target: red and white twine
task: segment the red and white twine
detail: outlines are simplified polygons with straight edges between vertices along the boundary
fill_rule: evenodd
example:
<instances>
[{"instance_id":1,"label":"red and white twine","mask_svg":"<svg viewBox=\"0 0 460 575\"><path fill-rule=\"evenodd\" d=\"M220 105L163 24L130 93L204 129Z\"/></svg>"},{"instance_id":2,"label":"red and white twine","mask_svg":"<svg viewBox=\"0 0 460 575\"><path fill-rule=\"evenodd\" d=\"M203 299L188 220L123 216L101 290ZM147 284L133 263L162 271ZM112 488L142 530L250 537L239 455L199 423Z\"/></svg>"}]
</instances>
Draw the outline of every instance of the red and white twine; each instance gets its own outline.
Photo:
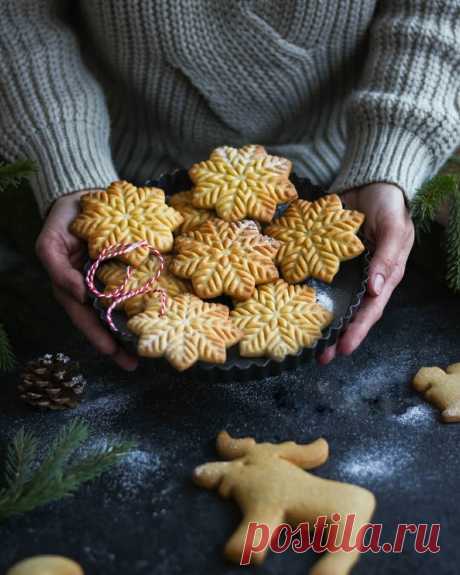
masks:
<instances>
[{"instance_id":1,"label":"red and white twine","mask_svg":"<svg viewBox=\"0 0 460 575\"><path fill-rule=\"evenodd\" d=\"M127 244L117 244L103 249L97 258L89 268L85 279L89 290L98 298L104 298L112 300L106 312L106 319L112 330L119 331L114 322L112 317L112 313L116 306L117 306L126 300L152 291L159 294L160 304L160 316L165 314L167 303L167 294L165 290L160 287L153 289L164 268L165 263L162 254L150 245L144 240ZM147 248L158 260L158 268L154 275L142 286L130 290L126 290L126 286L134 271L132 267L128 266L126 270L126 276L122 284L114 290L105 292L100 292L95 285L95 277L97 270L102 262L127 253L137 248Z\"/></svg>"}]
</instances>

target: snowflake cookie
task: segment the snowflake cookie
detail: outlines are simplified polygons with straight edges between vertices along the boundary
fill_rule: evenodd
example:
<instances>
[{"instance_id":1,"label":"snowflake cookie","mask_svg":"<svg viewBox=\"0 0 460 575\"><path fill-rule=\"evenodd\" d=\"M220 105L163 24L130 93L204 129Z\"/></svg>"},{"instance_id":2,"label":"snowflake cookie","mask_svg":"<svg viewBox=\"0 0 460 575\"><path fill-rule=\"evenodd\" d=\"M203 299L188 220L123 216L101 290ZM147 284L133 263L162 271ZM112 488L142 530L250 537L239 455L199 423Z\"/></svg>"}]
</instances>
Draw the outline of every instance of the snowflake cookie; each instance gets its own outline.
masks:
<instances>
[{"instance_id":1,"label":"snowflake cookie","mask_svg":"<svg viewBox=\"0 0 460 575\"><path fill-rule=\"evenodd\" d=\"M236 304L235 309L231 313L231 318L235 325L243 331L244 335L240 343L240 354L245 357L253 357L268 356L277 361L281 361L288 355L293 355L297 353L304 347L311 347L322 335L321 330L331 323L333 317L331 313L316 302L315 290L307 286L290 285L281 279L273 283L258 287L251 298L244 302Z\"/></svg>"},{"instance_id":2,"label":"snowflake cookie","mask_svg":"<svg viewBox=\"0 0 460 575\"><path fill-rule=\"evenodd\" d=\"M208 220L216 216L216 215L213 211L194 207L192 201L193 191L186 191L173 194L169 199L169 204L183 216L183 222L176 232L181 233L186 233L192 231Z\"/></svg>"},{"instance_id":3,"label":"snowflake cookie","mask_svg":"<svg viewBox=\"0 0 460 575\"><path fill-rule=\"evenodd\" d=\"M291 201L297 197L297 192L294 186L289 180L292 165L289 160L268 154L262 146L248 145L238 149L226 146L215 149L208 160L193 165L189 171L189 175L194 184L193 193L193 206L200 208L215 209L218 216L227 221L237 221L246 218L253 218L263 222L270 222L274 216L277 204Z\"/></svg>"},{"instance_id":4,"label":"snowflake cookie","mask_svg":"<svg viewBox=\"0 0 460 575\"><path fill-rule=\"evenodd\" d=\"M229 320L229 309L224 305L204 302L192 294L181 294L169 301L166 312L162 317L159 313L160 303L152 301L146 311L129 319L128 328L139 336L138 349L139 355L149 357L165 357L177 370L182 371L190 367L198 360L214 363L226 363L226 349L241 340L242 332Z\"/></svg>"},{"instance_id":5,"label":"snowflake cookie","mask_svg":"<svg viewBox=\"0 0 460 575\"><path fill-rule=\"evenodd\" d=\"M169 270L169 266L171 262L171 255L164 256L165 266L157 281L154 285L151 291L125 300L121 305L128 316L132 316L141 312L147 307L152 299L158 298L158 294L154 292L155 288L160 287L166 290L168 297L174 297L182 293L187 293L191 291L191 286L185 281L172 274ZM112 292L123 284L126 277L126 266L120 262L111 261L102 265L97 273L98 277L105 285L105 292ZM138 267L134 269L130 278L126 284L125 291L136 289L146 284L148 280L157 273L159 264L157 258L153 257L149 257ZM112 300L104 299L103 301L109 305Z\"/></svg>"},{"instance_id":6,"label":"snowflake cookie","mask_svg":"<svg viewBox=\"0 0 460 575\"><path fill-rule=\"evenodd\" d=\"M327 195L314 202L303 200L297 200L293 202L282 216L266 228L265 232L282 243L277 255L277 262L281 268L282 275L286 281L293 283L300 282L310 277L331 283L339 268L340 262L352 259L362 253L365 248L356 234L364 220L364 215L356 211L343 209L340 198L336 195Z\"/></svg>"},{"instance_id":7,"label":"snowflake cookie","mask_svg":"<svg viewBox=\"0 0 460 575\"><path fill-rule=\"evenodd\" d=\"M278 278L278 271L274 262L279 245L277 241L260 233L256 223L250 220L238 222L227 222L216 218L206 222L194 231L176 238L175 248L179 255L175 256L170 267L171 271L180 277L191 279L194 291L200 298L207 299L217 297L223 294L229 295L236 300L243 301L251 296L256 285L270 282Z\"/></svg>"},{"instance_id":8,"label":"snowflake cookie","mask_svg":"<svg viewBox=\"0 0 460 575\"><path fill-rule=\"evenodd\" d=\"M109 246L122 243L126 244L145 239L154 248L165 253L172 250L174 240L172 231L182 223L183 219L180 213L165 204L164 192L157 188L138 188L125 181L118 181L111 184L106 190L85 194L80 198L81 212L71 224L71 231L80 238L87 240L90 258L95 259L103 249ZM118 257L124 262L136 266L140 265L147 257L149 253L148 248L138 248Z\"/></svg>"}]
</instances>

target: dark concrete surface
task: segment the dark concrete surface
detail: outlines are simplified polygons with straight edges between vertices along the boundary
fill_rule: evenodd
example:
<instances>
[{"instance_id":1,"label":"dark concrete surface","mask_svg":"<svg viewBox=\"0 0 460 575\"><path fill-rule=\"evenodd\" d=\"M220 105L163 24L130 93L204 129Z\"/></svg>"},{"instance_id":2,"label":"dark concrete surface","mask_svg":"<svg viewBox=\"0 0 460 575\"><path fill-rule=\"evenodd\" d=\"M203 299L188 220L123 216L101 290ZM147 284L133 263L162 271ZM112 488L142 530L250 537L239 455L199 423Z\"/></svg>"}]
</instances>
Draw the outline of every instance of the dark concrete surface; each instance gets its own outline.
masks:
<instances>
[{"instance_id":1,"label":"dark concrete surface","mask_svg":"<svg viewBox=\"0 0 460 575\"><path fill-rule=\"evenodd\" d=\"M153 575L198 574L229 575L242 571L222 559L222 547L240 519L235 505L193 485L189 479L195 465L217 458L213 444L218 431L225 428L235 435L253 435L260 440L277 441L291 439L302 443L323 435L330 443L330 460L315 472L322 476L355 483L374 491L379 504L374 519L384 524L384 540L392 540L397 523L442 523L439 555L418 555L408 542L402 554L364 555L353 572L357 575L429 574L446 575L458 573L460 527L457 506L460 485L458 455L459 425L440 424L437 411L426 404L408 385L415 371L422 365L444 365L460 360L459 340L460 300L432 281L428 274L412 266L379 324L356 353L322 368L314 364L264 381L245 383L193 383L156 373L154 367L143 366L135 374L125 374L94 353L53 302L46 277L31 259L23 260L4 248L2 252L0 319L6 324L21 364L45 352L62 351L79 360L89 383L85 402L75 411L38 413L23 405L16 397L17 372L0 375L0 446L22 426L35 431L45 445L61 425L79 415L92 426L95 443L120 434L137 439L139 449L112 471L83 488L73 497L0 524L0 574L17 560L34 554L55 553L73 557L84 566L86 575ZM261 568L244 572L305 574L315 559L315 555L271 555Z\"/></svg>"}]
</instances>

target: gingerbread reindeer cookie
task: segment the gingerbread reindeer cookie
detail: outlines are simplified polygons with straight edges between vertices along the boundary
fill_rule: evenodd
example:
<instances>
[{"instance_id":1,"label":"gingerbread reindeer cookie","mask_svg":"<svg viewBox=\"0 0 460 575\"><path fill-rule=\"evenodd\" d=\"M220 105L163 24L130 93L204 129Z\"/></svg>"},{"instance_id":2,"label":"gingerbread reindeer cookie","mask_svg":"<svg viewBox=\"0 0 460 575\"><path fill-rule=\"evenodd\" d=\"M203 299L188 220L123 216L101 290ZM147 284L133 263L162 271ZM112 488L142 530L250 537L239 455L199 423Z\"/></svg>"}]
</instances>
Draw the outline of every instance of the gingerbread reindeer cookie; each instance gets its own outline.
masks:
<instances>
[{"instance_id":1,"label":"gingerbread reindeer cookie","mask_svg":"<svg viewBox=\"0 0 460 575\"><path fill-rule=\"evenodd\" d=\"M444 422L460 422L460 363L456 363L447 367L446 372L438 367L424 367L419 370L413 381L413 385L416 390L424 394L425 398L432 403L442 411L441 415Z\"/></svg>"},{"instance_id":2,"label":"gingerbread reindeer cookie","mask_svg":"<svg viewBox=\"0 0 460 575\"><path fill-rule=\"evenodd\" d=\"M337 541L341 540L347 515L354 514L355 518L352 536L353 540L361 526L369 521L375 507L375 499L372 493L361 487L320 478L304 471L320 466L328 459L328 443L322 438L302 446L291 441L278 444L258 443L252 438L233 439L225 430L217 436L217 449L220 455L229 461L207 463L196 468L194 472L194 480L198 485L208 489L217 489L222 497L232 497L238 504L243 514L241 523L226 545L225 554L231 561L240 562L249 523L254 522L267 525L272 533L284 521L295 527L304 521L313 525L318 516L330 517L334 514L341 514ZM346 575L358 559L358 550L340 551L322 556L309 575ZM265 559L266 549L252 555L252 562L260 563Z\"/></svg>"}]
</instances>

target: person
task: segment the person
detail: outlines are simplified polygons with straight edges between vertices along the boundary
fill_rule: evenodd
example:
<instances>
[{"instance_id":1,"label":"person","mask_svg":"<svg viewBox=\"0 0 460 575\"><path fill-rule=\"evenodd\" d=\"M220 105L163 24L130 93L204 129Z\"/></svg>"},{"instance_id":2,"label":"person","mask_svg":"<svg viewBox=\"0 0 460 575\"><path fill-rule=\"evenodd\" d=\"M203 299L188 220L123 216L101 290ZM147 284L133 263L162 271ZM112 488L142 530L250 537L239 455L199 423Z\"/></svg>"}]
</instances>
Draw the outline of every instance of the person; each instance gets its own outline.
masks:
<instances>
[{"instance_id":1,"label":"person","mask_svg":"<svg viewBox=\"0 0 460 575\"><path fill-rule=\"evenodd\" d=\"M40 168L32 184L45 223L35 248L50 275L56 297L76 324L100 352L110 355L124 369L134 369L137 361L121 349L99 323L87 304L81 270L83 246L67 229L78 210L78 196L121 178L137 183L205 158L218 145L263 144L272 152L292 159L296 172L342 196L347 206L366 213L364 230L375 249L370 267L368 293L358 314L336 346L325 351L320 361L325 364L337 354L352 354L379 318L402 276L415 237L407 205L416 190L437 171L460 142L460 4L458 0L285 0L165 0L134 2L119 0L2 0L0 7L0 156L9 161L22 157L34 159Z\"/></svg>"}]
</instances>

